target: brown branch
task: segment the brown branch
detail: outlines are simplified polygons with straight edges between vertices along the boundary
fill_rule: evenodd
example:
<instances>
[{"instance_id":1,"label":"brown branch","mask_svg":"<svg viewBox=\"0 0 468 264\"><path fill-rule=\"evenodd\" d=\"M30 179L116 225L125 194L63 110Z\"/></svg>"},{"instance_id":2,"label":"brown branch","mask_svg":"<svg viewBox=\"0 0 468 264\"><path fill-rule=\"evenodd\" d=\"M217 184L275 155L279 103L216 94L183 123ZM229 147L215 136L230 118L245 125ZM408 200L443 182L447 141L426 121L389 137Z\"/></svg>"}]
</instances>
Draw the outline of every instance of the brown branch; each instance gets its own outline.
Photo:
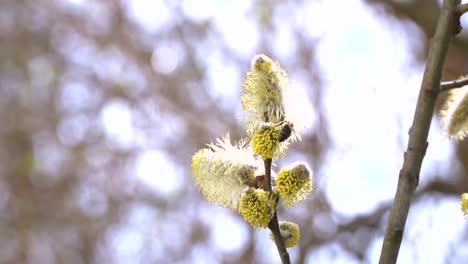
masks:
<instances>
[{"instance_id":1,"label":"brown branch","mask_svg":"<svg viewBox=\"0 0 468 264\"><path fill-rule=\"evenodd\" d=\"M415 112L412 126L409 133L409 140L406 152L404 154L404 161L399 176L398 184L387 227L382 247L379 263L384 264L396 263L401 243L403 238L405 225L411 201L419 181L419 176L422 163L428 145L427 139L434 109L437 95L439 89L442 70L451 38L456 31L457 24L454 9L460 2L460 0L445 0L443 4L442 9L429 53L428 59L421 86Z\"/></svg>"},{"instance_id":2,"label":"brown branch","mask_svg":"<svg viewBox=\"0 0 468 264\"><path fill-rule=\"evenodd\" d=\"M291 264L288 252L285 246L284 241L281 235L279 227L277 215L276 210L274 214L268 225L268 227L271 231L273 235L275 243L279 253L281 260L283 264ZM271 169L272 159L264 159L265 175L266 179L265 190L272 192L271 179Z\"/></svg>"},{"instance_id":3,"label":"brown branch","mask_svg":"<svg viewBox=\"0 0 468 264\"><path fill-rule=\"evenodd\" d=\"M456 88L460 88L466 85L468 85L468 77L466 78L461 79L457 80L453 80L440 83L440 87L439 91L441 92Z\"/></svg>"},{"instance_id":4,"label":"brown branch","mask_svg":"<svg viewBox=\"0 0 468 264\"><path fill-rule=\"evenodd\" d=\"M464 3L466 4L462 4L455 7L455 11L458 16L460 16L467 12L468 12L468 4Z\"/></svg>"},{"instance_id":5,"label":"brown branch","mask_svg":"<svg viewBox=\"0 0 468 264\"><path fill-rule=\"evenodd\" d=\"M265 179L265 185L264 189L271 192L272 191L271 178L271 171L272 159L264 159Z\"/></svg>"}]
</instances>

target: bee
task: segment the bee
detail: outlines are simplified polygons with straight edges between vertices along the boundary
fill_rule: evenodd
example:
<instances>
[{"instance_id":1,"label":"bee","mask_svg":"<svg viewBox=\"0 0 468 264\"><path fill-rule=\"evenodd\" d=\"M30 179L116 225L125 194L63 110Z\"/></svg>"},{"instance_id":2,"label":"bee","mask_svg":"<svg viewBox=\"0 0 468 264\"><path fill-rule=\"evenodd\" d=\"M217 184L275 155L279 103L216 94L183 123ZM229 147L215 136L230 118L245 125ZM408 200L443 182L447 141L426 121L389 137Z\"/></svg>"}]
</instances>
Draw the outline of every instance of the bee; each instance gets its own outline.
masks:
<instances>
[{"instance_id":1,"label":"bee","mask_svg":"<svg viewBox=\"0 0 468 264\"><path fill-rule=\"evenodd\" d=\"M285 121L281 122L277 125L280 125L284 124L284 125L281 130L279 134L278 140L279 142L283 142L288 139L291 135L294 129L292 123Z\"/></svg>"}]
</instances>

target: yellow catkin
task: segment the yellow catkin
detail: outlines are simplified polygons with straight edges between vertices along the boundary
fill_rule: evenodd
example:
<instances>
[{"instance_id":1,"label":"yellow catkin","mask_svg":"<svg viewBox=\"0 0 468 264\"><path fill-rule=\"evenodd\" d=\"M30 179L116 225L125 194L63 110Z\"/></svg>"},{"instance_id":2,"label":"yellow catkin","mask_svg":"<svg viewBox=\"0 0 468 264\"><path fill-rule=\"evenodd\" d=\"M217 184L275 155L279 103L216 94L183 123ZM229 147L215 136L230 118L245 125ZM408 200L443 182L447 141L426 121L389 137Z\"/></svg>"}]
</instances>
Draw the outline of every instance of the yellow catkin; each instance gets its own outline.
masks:
<instances>
[{"instance_id":1,"label":"yellow catkin","mask_svg":"<svg viewBox=\"0 0 468 264\"><path fill-rule=\"evenodd\" d=\"M466 219L468 219L468 193L463 193L461 196L461 211L462 211L465 218Z\"/></svg>"},{"instance_id":2,"label":"yellow catkin","mask_svg":"<svg viewBox=\"0 0 468 264\"><path fill-rule=\"evenodd\" d=\"M300 230L297 224L287 221L281 221L280 220L279 225L280 232L286 247L288 248L293 247L300 241L301 233L300 235ZM274 237L273 234L270 234L270 238L274 241Z\"/></svg>"},{"instance_id":3,"label":"yellow catkin","mask_svg":"<svg viewBox=\"0 0 468 264\"><path fill-rule=\"evenodd\" d=\"M260 189L248 188L242 196L240 200L239 210L244 219L254 228L266 228L268 224L274 213L276 202L273 193Z\"/></svg>"},{"instance_id":4,"label":"yellow catkin","mask_svg":"<svg viewBox=\"0 0 468 264\"><path fill-rule=\"evenodd\" d=\"M307 165L303 163L298 163L281 169L277 176L276 182L276 186L275 190L285 201L288 207L294 206L298 203L303 200L309 195L312 190L313 184L310 176L311 172Z\"/></svg>"},{"instance_id":5,"label":"yellow catkin","mask_svg":"<svg viewBox=\"0 0 468 264\"><path fill-rule=\"evenodd\" d=\"M265 159L268 158L273 158L276 152L279 148L281 144L278 140L281 128L272 124L266 124L255 131L252 138L252 143L253 151L258 155Z\"/></svg>"}]
</instances>

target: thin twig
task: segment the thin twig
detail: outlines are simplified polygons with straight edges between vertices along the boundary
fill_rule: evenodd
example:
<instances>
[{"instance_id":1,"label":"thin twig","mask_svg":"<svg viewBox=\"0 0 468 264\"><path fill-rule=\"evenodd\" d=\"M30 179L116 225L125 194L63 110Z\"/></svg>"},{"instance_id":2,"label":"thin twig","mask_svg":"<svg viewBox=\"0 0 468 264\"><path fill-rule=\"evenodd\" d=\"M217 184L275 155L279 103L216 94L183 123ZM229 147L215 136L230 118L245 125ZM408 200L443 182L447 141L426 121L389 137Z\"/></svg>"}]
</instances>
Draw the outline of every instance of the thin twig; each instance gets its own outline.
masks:
<instances>
[{"instance_id":1,"label":"thin twig","mask_svg":"<svg viewBox=\"0 0 468 264\"><path fill-rule=\"evenodd\" d=\"M274 214L268 225L268 227L271 231L273 235L281 260L283 264L291 264L288 252L285 246L284 241L281 235L279 227L277 215L276 210ZM272 191L271 180L271 169L272 159L265 159L264 162L266 183L265 188L266 190L271 192Z\"/></svg>"},{"instance_id":2,"label":"thin twig","mask_svg":"<svg viewBox=\"0 0 468 264\"><path fill-rule=\"evenodd\" d=\"M460 2L460 0L445 0L443 4L441 13L439 17L436 30L429 53L428 59L421 86L415 112L412 126L409 133L409 139L407 149L404 155L404 160L402 168L399 175L398 184L389 219L386 230L379 262L381 264L391 264L396 263L401 243L403 238L405 225L411 201L414 195L415 190L419 182L419 176L423 159L428 145L427 139L437 96L440 84L441 74L444 63L451 38L456 31L455 28L457 26L455 16L454 9Z\"/></svg>"},{"instance_id":3,"label":"thin twig","mask_svg":"<svg viewBox=\"0 0 468 264\"><path fill-rule=\"evenodd\" d=\"M265 175L265 190L272 192L271 177L271 169L272 159L264 159Z\"/></svg>"},{"instance_id":4,"label":"thin twig","mask_svg":"<svg viewBox=\"0 0 468 264\"><path fill-rule=\"evenodd\" d=\"M446 91L451 89L460 88L466 85L468 85L468 78L463 78L465 79L454 80L443 82L440 84L440 88L439 91L441 92Z\"/></svg>"}]
</instances>

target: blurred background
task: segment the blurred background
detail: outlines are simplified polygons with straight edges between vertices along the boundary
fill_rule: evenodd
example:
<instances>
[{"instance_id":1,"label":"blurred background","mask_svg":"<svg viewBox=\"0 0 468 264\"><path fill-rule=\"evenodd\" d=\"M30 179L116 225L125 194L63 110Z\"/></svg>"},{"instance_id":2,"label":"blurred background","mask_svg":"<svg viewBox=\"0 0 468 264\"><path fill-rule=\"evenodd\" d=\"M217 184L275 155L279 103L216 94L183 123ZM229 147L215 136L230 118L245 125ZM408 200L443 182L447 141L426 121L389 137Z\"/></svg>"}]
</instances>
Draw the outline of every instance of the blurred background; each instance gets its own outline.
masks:
<instances>
[{"instance_id":1,"label":"blurred background","mask_svg":"<svg viewBox=\"0 0 468 264\"><path fill-rule=\"evenodd\" d=\"M229 132L235 141L245 136L239 95L243 79L254 54L264 53L280 62L292 81L292 87L304 96L303 113L307 122L302 142L291 145L288 156L276 162L279 168L297 160L307 162L314 170L314 190L309 199L292 209L279 208L279 219L297 222L302 230L301 244L289 250L293 263L377 263L390 207L394 195L430 42L435 28L441 0L360 0L339 1L311 0L201 1L127 0L115 1L93 0L0 0L0 263L279 263L279 256L267 230L255 231L236 214L227 209L208 204L194 184L190 170L191 156L200 148ZM468 191L468 141L453 143L441 135L439 119L435 115L418 189L411 208L398 263L464 263L468 258L468 232L459 205L459 194ZM468 30L464 30L453 40L444 69L443 80L455 79L468 71ZM461 24L468 27L468 21L465 16Z\"/></svg>"}]
</instances>

